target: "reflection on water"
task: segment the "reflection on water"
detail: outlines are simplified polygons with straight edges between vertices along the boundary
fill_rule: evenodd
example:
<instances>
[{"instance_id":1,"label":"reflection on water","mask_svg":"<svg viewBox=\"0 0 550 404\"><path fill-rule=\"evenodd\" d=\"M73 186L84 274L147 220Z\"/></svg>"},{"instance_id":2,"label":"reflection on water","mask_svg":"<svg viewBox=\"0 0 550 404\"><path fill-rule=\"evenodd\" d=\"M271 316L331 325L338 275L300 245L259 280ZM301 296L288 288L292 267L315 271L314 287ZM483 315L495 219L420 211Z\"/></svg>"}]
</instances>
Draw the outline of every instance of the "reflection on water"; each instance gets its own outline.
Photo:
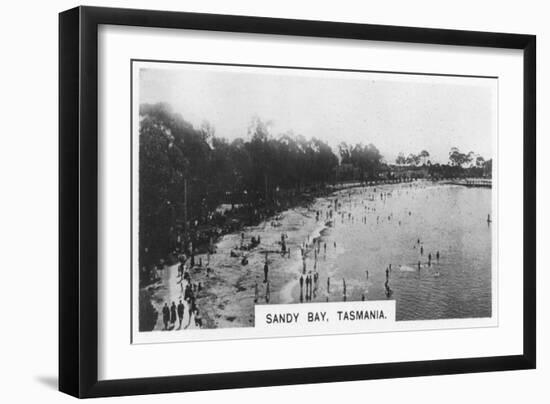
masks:
<instances>
[{"instance_id":1,"label":"reflection on water","mask_svg":"<svg viewBox=\"0 0 550 404\"><path fill-rule=\"evenodd\" d=\"M341 206L332 227L326 230L322 241L333 248L335 242L339 249L330 249L326 256L321 254L317 269L321 274L320 285L326 285L326 277L331 276L330 300L342 300L344 278L347 285L347 300L382 300L387 298L385 284L387 275L392 298L397 302L397 320L404 320L491 317L491 226L486 220L491 211L491 190L483 188L469 188L451 185L416 184L412 185L386 186L375 189L359 188L338 193L338 202ZM315 204L314 209L323 209L323 219L333 198L320 200ZM391 268L386 276L386 270L391 263Z\"/></svg>"}]
</instances>

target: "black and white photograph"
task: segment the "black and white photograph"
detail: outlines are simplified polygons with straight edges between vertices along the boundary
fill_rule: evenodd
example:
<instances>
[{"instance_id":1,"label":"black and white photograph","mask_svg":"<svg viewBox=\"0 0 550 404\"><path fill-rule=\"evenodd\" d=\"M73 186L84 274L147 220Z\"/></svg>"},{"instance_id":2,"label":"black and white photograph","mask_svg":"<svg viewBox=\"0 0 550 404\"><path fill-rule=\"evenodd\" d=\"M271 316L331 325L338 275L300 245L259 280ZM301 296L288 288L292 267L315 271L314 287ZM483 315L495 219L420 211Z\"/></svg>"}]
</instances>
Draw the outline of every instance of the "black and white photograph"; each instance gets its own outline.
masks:
<instances>
[{"instance_id":1,"label":"black and white photograph","mask_svg":"<svg viewBox=\"0 0 550 404\"><path fill-rule=\"evenodd\" d=\"M550 130L549 108L550 26L543 2L440 2L434 0L367 2L217 0L147 1L95 0L88 6L70 0L46 1L3 3L3 102L1 242L3 263L2 318L14 324L2 333L2 403L70 403L76 399L109 398L111 403L285 403L349 401L399 403L421 400L422 404L511 403L546 395L550 375L550 320L545 310L550 304L550 191L545 153L550 147Z\"/></svg>"},{"instance_id":2,"label":"black and white photograph","mask_svg":"<svg viewBox=\"0 0 550 404\"><path fill-rule=\"evenodd\" d=\"M494 324L498 307L494 287L498 272L495 259L495 208L498 78L258 66L244 66L175 62L133 61L133 189L134 291L136 335L172 333L172 338L217 338L212 330L235 329L224 337L290 335L405 329L480 326Z\"/></svg>"}]
</instances>

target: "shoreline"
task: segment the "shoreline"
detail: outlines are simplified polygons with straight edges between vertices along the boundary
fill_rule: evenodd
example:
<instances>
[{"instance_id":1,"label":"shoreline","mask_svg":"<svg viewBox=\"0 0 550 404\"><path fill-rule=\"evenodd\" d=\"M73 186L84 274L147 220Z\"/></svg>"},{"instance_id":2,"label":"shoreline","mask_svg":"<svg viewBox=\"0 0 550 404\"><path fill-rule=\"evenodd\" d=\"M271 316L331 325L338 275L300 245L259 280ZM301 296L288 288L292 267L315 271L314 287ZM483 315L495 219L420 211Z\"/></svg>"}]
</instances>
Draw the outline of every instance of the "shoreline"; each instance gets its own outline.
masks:
<instances>
[{"instance_id":1,"label":"shoreline","mask_svg":"<svg viewBox=\"0 0 550 404\"><path fill-rule=\"evenodd\" d=\"M207 254L200 254L195 256L196 263L202 261L203 266L190 269L191 281L202 285L202 289L197 295L197 304L203 318L203 328L254 327L255 284L258 285L258 304L281 304L298 303L300 296L299 280L302 266L300 246L309 239L306 262L308 271L313 268L313 250L311 246L315 240L325 241L329 247L325 255L321 250L317 269L322 275L316 295L311 301L320 302L329 299L333 301L343 299L342 274L339 270L340 256L345 253L345 245L338 241L338 248L332 243L338 240L332 238L342 231L337 229L345 223L341 216L348 211L347 200L348 194L359 192L371 192L375 189L386 192L390 188L399 187L404 193L409 187L408 183L397 183L382 184L364 185L361 190L354 184L348 188L340 188L328 194L312 198L304 205L288 209L264 220L257 225L243 227L240 232L223 235L215 244L217 252L210 256L210 266L213 270L210 276L206 275ZM348 299L359 299L362 293L367 296L376 277L374 268L370 274L375 276L365 284L357 282L351 278L346 280L348 287ZM152 293L151 300L178 298L173 286L160 284ZM329 204L337 197L342 205L331 220L322 216L317 222L315 212L319 210L327 211ZM241 234L245 235L244 240L246 244L252 237L261 236L261 243L249 251L240 251ZM266 301L266 286L263 282L263 269L266 253L268 257L270 289L269 301ZM290 257L281 255L280 233L287 233L287 246L291 251ZM331 278L330 294L324 286L327 276ZM240 261L243 255L248 258L248 265L242 265ZM452 185L441 181L428 181L435 184ZM238 257L230 255L231 250L237 251ZM364 199L366 203L376 202L371 199ZM173 270L173 266L162 271Z\"/></svg>"},{"instance_id":2,"label":"shoreline","mask_svg":"<svg viewBox=\"0 0 550 404\"><path fill-rule=\"evenodd\" d=\"M198 293L196 302L203 318L203 328L254 327L254 289L257 282L259 291L258 304L290 304L299 302L299 278L301 273L302 261L299 248L306 240L310 240L306 253L307 260L312 260L307 255L312 252L311 243L318 239L325 240L329 231L340 219L337 211L331 220L334 224L328 225L323 218L316 222L313 206L325 205L335 197L342 198L342 193L360 188L367 190L389 185L393 186L405 184L410 182L389 183L385 181L374 184L362 185L356 183L340 184L327 194L310 197L304 200L305 204L277 213L254 226L244 226L240 231L222 235L214 244L216 253L210 255L210 266L213 271L207 278L206 273L207 254L195 254L195 262L204 262L202 267L195 266L190 272L193 283L201 283L203 290ZM151 294L151 302L165 299L164 295L168 295L168 302L175 294L169 284L157 286L159 281L140 289L155 289ZM253 236L261 236L261 243L249 251L238 251L242 232L247 242ZM270 293L269 302L266 301L266 286L263 282L263 267L266 251L268 255ZM288 235L287 245L291 252L291 258L281 257L280 250L279 235L284 232ZM335 249L330 247L332 261L345 251L339 246ZM277 216L284 224L280 227L273 228L271 224ZM312 301L322 301L321 297L328 297L326 291L317 295ZM242 266L239 261L244 254L248 257L248 265ZM178 265L171 265L160 271L175 271ZM335 283L331 286L332 294L341 287ZM160 314L163 305L152 303ZM239 257L230 257L231 250L237 251ZM154 330L158 330L162 321L158 320Z\"/></svg>"},{"instance_id":3,"label":"shoreline","mask_svg":"<svg viewBox=\"0 0 550 404\"><path fill-rule=\"evenodd\" d=\"M309 237L318 236L325 226L315 221L310 202L305 206L293 208L276 215L281 217L281 227L272 227L272 217L256 226L249 226L242 229L246 242L252 237L261 236L261 243L251 251L239 251L235 248L240 244L241 235L235 233L223 235L216 243L216 253L210 256L210 267L213 271L207 276L206 272L207 254L200 254L195 256L196 263L202 261L203 265L190 269L191 282L203 285L198 293L196 303L202 315L204 328L244 327L254 327L254 290L257 282L259 293L258 303L269 304L292 303L294 286L297 286L301 265L300 244ZM161 270L161 280L140 290L140 294L147 290L154 308L159 312L164 301L177 301L181 293L172 273L177 271L177 265L172 265ZM263 281L263 269L266 253L268 257L270 293L266 303L266 285ZM287 243L291 256L280 254L281 247L278 241L282 232L288 235ZM248 265L242 265L241 261L243 254L248 260ZM239 257L232 257L230 253L233 249ZM159 330L160 319L153 330Z\"/></svg>"}]
</instances>

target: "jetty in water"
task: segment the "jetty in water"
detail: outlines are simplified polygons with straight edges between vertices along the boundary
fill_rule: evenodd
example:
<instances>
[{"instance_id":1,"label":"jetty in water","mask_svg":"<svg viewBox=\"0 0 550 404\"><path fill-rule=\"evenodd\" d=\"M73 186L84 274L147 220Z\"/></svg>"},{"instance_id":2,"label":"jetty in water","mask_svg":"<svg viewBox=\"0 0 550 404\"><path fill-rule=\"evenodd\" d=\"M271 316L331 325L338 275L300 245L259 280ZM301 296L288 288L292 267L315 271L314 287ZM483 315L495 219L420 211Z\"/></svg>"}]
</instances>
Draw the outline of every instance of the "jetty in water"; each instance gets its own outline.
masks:
<instances>
[{"instance_id":1,"label":"jetty in water","mask_svg":"<svg viewBox=\"0 0 550 404\"><path fill-rule=\"evenodd\" d=\"M455 185L459 185L469 187L473 187L492 188L492 179L484 179L477 178L473 179L466 179L454 180L448 183L450 183Z\"/></svg>"}]
</instances>

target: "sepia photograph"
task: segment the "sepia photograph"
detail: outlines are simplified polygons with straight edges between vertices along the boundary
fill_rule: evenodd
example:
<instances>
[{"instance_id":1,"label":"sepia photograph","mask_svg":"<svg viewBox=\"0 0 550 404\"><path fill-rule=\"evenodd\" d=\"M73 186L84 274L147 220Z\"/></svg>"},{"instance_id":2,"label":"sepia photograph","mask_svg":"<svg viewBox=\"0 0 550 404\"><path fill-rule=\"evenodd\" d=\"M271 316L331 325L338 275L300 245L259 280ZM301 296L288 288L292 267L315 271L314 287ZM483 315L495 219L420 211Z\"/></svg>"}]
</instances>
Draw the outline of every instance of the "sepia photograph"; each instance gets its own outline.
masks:
<instances>
[{"instance_id":1,"label":"sepia photograph","mask_svg":"<svg viewBox=\"0 0 550 404\"><path fill-rule=\"evenodd\" d=\"M483 325L482 319L496 319L496 212L498 77L459 76L390 72L133 60L132 65L132 240L133 262L132 277L134 340L140 335L176 335L183 340L197 332L200 338L216 338L216 331L231 329L224 337L286 335L299 336L303 332L322 333L417 329L419 325L451 328Z\"/></svg>"}]
</instances>

